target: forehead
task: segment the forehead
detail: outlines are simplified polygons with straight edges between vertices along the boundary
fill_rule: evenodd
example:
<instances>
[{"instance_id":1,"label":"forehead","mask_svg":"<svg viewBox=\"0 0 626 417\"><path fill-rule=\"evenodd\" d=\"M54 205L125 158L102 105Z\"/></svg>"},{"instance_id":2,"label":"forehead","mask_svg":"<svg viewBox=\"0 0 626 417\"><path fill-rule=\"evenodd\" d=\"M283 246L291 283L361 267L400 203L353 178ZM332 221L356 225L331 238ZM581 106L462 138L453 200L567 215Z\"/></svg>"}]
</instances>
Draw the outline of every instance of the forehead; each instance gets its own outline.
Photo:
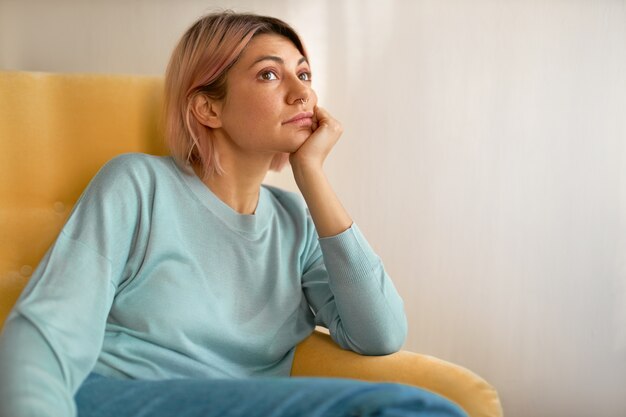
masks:
<instances>
[{"instance_id":1,"label":"forehead","mask_svg":"<svg viewBox=\"0 0 626 417\"><path fill-rule=\"evenodd\" d=\"M250 41L241 54L239 61L240 63L248 66L260 57L269 55L283 58L287 64L290 60L297 61L303 56L291 40L283 36L275 34L262 34L256 36Z\"/></svg>"}]
</instances>

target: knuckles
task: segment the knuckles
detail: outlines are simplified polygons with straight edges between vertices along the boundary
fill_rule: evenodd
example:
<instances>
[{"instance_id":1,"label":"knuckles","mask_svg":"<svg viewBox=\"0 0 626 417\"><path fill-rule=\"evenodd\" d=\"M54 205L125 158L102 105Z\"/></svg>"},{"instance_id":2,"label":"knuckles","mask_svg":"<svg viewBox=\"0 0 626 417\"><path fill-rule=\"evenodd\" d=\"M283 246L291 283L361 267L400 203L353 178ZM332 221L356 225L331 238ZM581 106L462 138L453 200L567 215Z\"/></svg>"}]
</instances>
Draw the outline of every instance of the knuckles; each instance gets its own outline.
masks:
<instances>
[{"instance_id":1,"label":"knuckles","mask_svg":"<svg viewBox=\"0 0 626 417\"><path fill-rule=\"evenodd\" d=\"M343 127L339 122L335 121L336 122L331 124L331 128L334 133L341 134L343 133Z\"/></svg>"}]
</instances>

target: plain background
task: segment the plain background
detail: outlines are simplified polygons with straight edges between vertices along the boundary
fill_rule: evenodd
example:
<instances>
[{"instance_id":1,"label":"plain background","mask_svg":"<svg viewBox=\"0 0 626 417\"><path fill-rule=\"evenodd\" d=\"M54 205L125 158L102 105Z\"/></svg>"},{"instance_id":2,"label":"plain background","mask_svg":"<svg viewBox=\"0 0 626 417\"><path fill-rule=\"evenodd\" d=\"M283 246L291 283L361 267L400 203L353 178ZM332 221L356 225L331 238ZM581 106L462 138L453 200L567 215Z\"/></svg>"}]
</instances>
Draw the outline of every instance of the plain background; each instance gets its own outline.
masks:
<instances>
[{"instance_id":1,"label":"plain background","mask_svg":"<svg viewBox=\"0 0 626 417\"><path fill-rule=\"evenodd\" d=\"M626 415L626 1L614 0L544 1L448 0L412 1L242 1L0 0L0 69L162 75L173 47L186 28L204 13L221 7L273 15L290 22L301 34L311 54L314 84L322 104L344 125L345 133L324 166L338 195L383 261L404 299L411 329L405 349L436 356L466 366L485 378L499 389L507 417L622 417ZM289 169L278 175L269 175L266 181L297 191Z\"/></svg>"}]
</instances>

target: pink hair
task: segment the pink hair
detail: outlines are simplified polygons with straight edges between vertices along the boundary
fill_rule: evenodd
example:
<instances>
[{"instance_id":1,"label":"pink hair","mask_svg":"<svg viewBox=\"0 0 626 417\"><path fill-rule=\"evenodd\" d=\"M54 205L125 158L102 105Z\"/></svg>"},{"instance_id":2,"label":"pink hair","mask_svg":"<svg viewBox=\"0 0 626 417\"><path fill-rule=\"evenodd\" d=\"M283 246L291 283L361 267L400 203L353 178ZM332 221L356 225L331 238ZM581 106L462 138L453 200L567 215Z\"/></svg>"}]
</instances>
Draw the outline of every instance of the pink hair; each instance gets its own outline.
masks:
<instances>
[{"instance_id":1,"label":"pink hair","mask_svg":"<svg viewBox=\"0 0 626 417\"><path fill-rule=\"evenodd\" d=\"M214 174L223 175L224 171L220 164L219 156L214 147L212 136L212 129L198 122L190 108L193 98L198 94L205 94L216 100L223 100L226 96L226 79L228 72L253 37L265 33L275 33L286 37L291 40L303 56L308 57L305 49L297 33L286 23L276 18L251 14L242 14L231 11L224 11L203 16L186 31L175 48L168 64L165 76L163 118L165 125L165 138L171 154L179 165L189 173L188 164L199 162L203 168L204 180ZM270 170L279 171L289 162L289 153L277 153L271 162Z\"/></svg>"}]
</instances>

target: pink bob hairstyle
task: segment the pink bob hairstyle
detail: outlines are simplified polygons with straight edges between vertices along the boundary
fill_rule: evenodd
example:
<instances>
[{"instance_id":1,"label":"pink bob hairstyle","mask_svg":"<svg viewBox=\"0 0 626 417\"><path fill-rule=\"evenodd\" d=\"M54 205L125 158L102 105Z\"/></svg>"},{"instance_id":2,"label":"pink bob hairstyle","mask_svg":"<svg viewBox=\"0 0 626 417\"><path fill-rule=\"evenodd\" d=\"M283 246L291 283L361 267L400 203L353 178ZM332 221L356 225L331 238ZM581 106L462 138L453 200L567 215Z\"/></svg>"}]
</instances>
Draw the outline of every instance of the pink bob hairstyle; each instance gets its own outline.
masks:
<instances>
[{"instance_id":1,"label":"pink bob hairstyle","mask_svg":"<svg viewBox=\"0 0 626 417\"><path fill-rule=\"evenodd\" d=\"M251 14L236 13L229 10L205 15L192 24L179 41L172 54L166 70L164 86L164 100L163 115L165 139L170 152L179 166L191 174L190 163L200 163L203 169L203 180L215 174L223 175L224 171L220 164L219 157L214 147L212 136L212 129L198 122L191 110L191 104L195 95L204 94L215 100L223 100L227 94L227 77L229 69L235 64L244 49L254 36L268 33L281 35L289 39L304 57L308 58L306 51L297 33L286 23L276 18ZM270 170L279 171L289 162L289 153L277 153L270 165Z\"/></svg>"}]
</instances>

